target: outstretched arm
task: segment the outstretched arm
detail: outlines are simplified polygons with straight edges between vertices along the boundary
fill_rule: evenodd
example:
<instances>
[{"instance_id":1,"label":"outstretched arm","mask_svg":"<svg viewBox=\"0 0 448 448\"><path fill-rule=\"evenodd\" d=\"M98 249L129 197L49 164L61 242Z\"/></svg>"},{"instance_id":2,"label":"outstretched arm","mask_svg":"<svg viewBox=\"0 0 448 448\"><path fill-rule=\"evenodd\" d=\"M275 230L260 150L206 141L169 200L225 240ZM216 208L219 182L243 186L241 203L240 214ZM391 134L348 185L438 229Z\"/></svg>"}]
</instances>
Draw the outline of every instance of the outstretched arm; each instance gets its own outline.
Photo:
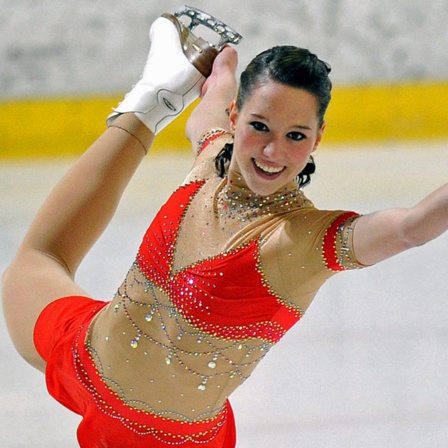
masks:
<instances>
[{"instance_id":1,"label":"outstretched arm","mask_svg":"<svg viewBox=\"0 0 448 448\"><path fill-rule=\"evenodd\" d=\"M448 183L429 195L415 206L411 208L391 209L381 211L363 216L357 222L354 232L354 249L358 261L366 265L371 265L390 257L410 248L422 245L439 236L448 230Z\"/></svg>"},{"instance_id":2,"label":"outstretched arm","mask_svg":"<svg viewBox=\"0 0 448 448\"><path fill-rule=\"evenodd\" d=\"M225 47L217 57L214 62L212 73L203 86L201 95L202 99L198 106L194 109L187 122L186 129L186 133L187 137L194 147L203 133L213 128L221 128L225 130L230 130L228 112L229 107L231 103L235 98L237 89L237 84L235 74L238 62L238 58L236 50L231 47Z\"/></svg>"}]
</instances>

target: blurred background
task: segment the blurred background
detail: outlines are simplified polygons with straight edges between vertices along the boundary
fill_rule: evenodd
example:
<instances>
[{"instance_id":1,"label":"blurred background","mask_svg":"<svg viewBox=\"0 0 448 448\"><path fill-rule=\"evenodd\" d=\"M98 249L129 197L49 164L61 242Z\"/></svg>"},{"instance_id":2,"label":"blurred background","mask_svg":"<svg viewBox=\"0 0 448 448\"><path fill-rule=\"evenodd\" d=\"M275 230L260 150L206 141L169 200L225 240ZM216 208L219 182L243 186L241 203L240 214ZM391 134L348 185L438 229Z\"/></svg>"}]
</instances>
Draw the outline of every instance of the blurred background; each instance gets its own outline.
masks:
<instances>
[{"instance_id":1,"label":"blurred background","mask_svg":"<svg viewBox=\"0 0 448 448\"><path fill-rule=\"evenodd\" d=\"M220 2L197 0L192 5L215 15L241 32L245 38L239 47L240 67L245 67L255 54L271 46L282 44L291 44L308 48L333 66L334 100L329 110L326 142L333 143L356 141L413 138L439 138L447 136L448 82L448 34L445 29L448 18L448 3L443 0L408 0L364 2L353 0L288 0L277 2L262 0L239 2L228 0ZM104 117L139 78L148 52L148 28L153 21L165 11L174 11L183 4L170 0L162 2L135 0L130 2L74 0L60 2L21 0L0 0L0 158L62 154L77 154L104 129ZM163 132L157 146L183 148L186 143L182 133L183 121L176 122L179 137L174 141Z\"/></svg>"},{"instance_id":2,"label":"blurred background","mask_svg":"<svg viewBox=\"0 0 448 448\"><path fill-rule=\"evenodd\" d=\"M318 448L405 447L444 448L448 439L448 379L447 277L448 239L446 235L431 243L361 272L343 273L326 283L306 317L285 338L233 398L239 432L238 448L303 447ZM283 43L307 47L332 66L333 100L328 112L326 135L317 156L318 171L307 194L321 208L343 208L365 213L388 206L410 206L446 181L448 169L448 2L441 0L428 1L410 0L363 2L353 0L217 1L191 0L189 4L213 14L243 34L245 40L238 46L241 69L262 49ZM75 158L105 129L105 117L139 78L147 55L149 25L164 12L174 12L182 3L171 1L67 0L63 2L20 0L0 0L0 271L5 271L40 203ZM157 209L185 175L192 160L183 131L183 118L160 134L158 142L137 173L112 224L90 254L79 274L79 282L90 292L104 299L110 299L132 260L141 235ZM25 363L13 349L2 317L0 321L0 447L76 447L76 428L79 418L52 401L46 392L43 376Z\"/></svg>"}]
</instances>

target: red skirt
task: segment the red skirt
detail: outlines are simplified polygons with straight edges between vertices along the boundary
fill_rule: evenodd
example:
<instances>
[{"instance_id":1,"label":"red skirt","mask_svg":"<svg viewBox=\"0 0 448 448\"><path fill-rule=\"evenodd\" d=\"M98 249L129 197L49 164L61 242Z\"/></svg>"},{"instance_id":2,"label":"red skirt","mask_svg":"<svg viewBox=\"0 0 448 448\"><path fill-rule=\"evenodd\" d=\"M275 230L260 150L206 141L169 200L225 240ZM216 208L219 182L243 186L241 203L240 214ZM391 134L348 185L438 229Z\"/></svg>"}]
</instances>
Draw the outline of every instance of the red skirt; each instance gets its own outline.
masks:
<instances>
[{"instance_id":1,"label":"red skirt","mask_svg":"<svg viewBox=\"0 0 448 448\"><path fill-rule=\"evenodd\" d=\"M83 417L77 432L78 441L81 448L141 448L166 448L170 446L178 446L182 448L234 448L236 444L236 433L233 412L229 402L217 416L209 420L198 422L182 422L155 415L132 407L126 404L108 388L99 375L84 343L87 330L92 319L108 302L97 301L86 297L66 297L51 303L42 312L35 326L34 341L39 354L47 361L46 374L46 382L49 393L64 406Z\"/></svg>"}]
</instances>

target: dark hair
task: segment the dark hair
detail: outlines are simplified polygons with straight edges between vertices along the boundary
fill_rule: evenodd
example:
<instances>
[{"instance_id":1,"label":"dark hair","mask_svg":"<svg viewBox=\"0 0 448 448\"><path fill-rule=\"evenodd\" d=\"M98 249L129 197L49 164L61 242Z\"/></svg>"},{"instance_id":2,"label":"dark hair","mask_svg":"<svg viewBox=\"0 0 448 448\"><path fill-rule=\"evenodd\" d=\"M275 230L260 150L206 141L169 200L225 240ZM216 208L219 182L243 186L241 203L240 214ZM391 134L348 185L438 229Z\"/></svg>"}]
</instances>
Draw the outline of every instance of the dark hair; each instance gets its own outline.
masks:
<instances>
[{"instance_id":1,"label":"dark hair","mask_svg":"<svg viewBox=\"0 0 448 448\"><path fill-rule=\"evenodd\" d=\"M241 110L245 102L251 95L254 89L265 83L276 82L307 91L315 96L319 105L318 114L319 126L323 123L325 114L331 98L332 84L328 76L331 70L330 66L308 50L293 46L276 46L261 53L255 57L241 74L240 84L236 101L236 108ZM216 157L215 164L220 176L224 176L228 168L233 150L233 144L227 144ZM310 176L316 171L313 157L298 176L299 186L306 186L310 181Z\"/></svg>"}]
</instances>

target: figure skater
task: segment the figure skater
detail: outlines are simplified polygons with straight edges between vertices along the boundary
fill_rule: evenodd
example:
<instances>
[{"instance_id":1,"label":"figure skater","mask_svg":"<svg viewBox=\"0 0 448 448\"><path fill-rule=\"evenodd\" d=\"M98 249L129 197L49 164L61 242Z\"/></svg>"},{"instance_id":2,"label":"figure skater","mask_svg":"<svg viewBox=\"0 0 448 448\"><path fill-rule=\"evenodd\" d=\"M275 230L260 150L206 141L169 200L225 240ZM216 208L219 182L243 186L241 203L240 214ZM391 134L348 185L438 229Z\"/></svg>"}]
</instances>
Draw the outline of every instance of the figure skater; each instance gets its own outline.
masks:
<instances>
[{"instance_id":1,"label":"figure skater","mask_svg":"<svg viewBox=\"0 0 448 448\"><path fill-rule=\"evenodd\" d=\"M326 111L331 96L330 67L307 50L291 46L274 47L259 54L242 73L238 87L236 82L237 52L225 43L218 51L196 36L177 17L167 14L156 20L150 30L151 46L143 76L108 119L108 130L82 155L45 201L3 279L4 310L11 336L18 351L32 365L45 372L48 390L56 400L83 417L76 434L81 447L235 447L236 433L229 395L248 378L273 345L302 317L322 284L337 272L369 266L440 236L448 228L448 184L442 187L411 208L389 209L362 216L350 210L318 210L302 192L314 170L313 154L323 137ZM84 257L107 226L128 183L153 142L154 136L199 95L203 98L188 119L186 132L197 157L185 180L160 209L143 238L135 259L112 301L96 300L75 283L75 274ZM202 13L187 8L185 12L200 22ZM227 43L237 36L228 30Z\"/></svg>"}]
</instances>

